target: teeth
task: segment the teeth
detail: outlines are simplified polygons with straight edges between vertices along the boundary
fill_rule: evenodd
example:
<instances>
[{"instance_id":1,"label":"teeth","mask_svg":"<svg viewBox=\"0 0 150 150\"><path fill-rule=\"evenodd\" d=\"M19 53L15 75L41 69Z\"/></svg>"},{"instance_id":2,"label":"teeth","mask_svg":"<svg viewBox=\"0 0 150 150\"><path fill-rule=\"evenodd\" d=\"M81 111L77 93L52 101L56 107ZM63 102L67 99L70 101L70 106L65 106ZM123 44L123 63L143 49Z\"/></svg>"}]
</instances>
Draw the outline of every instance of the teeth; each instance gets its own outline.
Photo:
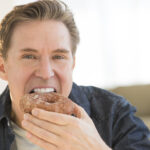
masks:
<instances>
[{"instance_id":1,"label":"teeth","mask_svg":"<svg viewBox=\"0 0 150 150\"><path fill-rule=\"evenodd\" d=\"M54 88L37 88L33 90L34 92L41 93L45 93L54 92L55 91Z\"/></svg>"}]
</instances>

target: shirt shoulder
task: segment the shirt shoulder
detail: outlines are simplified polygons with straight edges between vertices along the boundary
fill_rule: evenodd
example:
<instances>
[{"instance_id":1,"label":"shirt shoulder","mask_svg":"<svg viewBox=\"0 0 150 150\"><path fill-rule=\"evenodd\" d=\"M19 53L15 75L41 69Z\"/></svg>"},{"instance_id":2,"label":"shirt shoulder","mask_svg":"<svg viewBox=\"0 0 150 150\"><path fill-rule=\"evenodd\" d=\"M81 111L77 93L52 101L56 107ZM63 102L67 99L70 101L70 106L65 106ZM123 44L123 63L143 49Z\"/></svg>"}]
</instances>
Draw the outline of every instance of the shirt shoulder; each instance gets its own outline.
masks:
<instances>
[{"instance_id":1,"label":"shirt shoulder","mask_svg":"<svg viewBox=\"0 0 150 150\"><path fill-rule=\"evenodd\" d=\"M91 108L91 112L96 115L97 113L98 115L97 117L102 120L109 118L107 117L112 117L113 115L118 113L122 108L127 107L127 109L131 109L134 113L136 110L136 108L129 103L125 98L121 96L104 89L92 86L80 86L80 87L84 93L87 97L88 101L90 102Z\"/></svg>"}]
</instances>

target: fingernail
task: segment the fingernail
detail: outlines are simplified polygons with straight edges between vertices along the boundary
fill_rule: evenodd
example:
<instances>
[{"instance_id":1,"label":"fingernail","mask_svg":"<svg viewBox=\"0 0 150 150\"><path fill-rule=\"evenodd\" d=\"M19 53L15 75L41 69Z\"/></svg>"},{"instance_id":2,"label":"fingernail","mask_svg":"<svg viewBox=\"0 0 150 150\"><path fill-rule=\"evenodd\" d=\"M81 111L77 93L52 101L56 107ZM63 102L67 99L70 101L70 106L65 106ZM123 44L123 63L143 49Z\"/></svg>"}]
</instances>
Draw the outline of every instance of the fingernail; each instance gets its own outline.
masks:
<instances>
[{"instance_id":1,"label":"fingernail","mask_svg":"<svg viewBox=\"0 0 150 150\"><path fill-rule=\"evenodd\" d=\"M26 114L24 114L24 119L27 120L28 119L28 115Z\"/></svg>"},{"instance_id":2,"label":"fingernail","mask_svg":"<svg viewBox=\"0 0 150 150\"><path fill-rule=\"evenodd\" d=\"M35 109L33 109L32 112L33 115L36 116L38 115L38 111Z\"/></svg>"},{"instance_id":3,"label":"fingernail","mask_svg":"<svg viewBox=\"0 0 150 150\"><path fill-rule=\"evenodd\" d=\"M26 121L22 121L22 125L25 126L27 125L27 122Z\"/></svg>"}]
</instances>

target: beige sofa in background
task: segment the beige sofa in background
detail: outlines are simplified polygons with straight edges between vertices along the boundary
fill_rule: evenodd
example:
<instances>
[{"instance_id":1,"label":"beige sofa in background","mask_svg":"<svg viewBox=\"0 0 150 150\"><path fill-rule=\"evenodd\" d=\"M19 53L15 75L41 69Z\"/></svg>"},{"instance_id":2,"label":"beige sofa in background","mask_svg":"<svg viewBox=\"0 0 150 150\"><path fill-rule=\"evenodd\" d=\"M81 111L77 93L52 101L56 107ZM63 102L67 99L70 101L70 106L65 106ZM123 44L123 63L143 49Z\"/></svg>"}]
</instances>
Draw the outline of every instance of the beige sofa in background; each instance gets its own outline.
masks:
<instances>
[{"instance_id":1,"label":"beige sofa in background","mask_svg":"<svg viewBox=\"0 0 150 150\"><path fill-rule=\"evenodd\" d=\"M126 98L129 102L137 108L137 112L136 115L140 117L145 123L149 128L150 130L150 85L132 85L134 86L119 87L112 89L108 89L111 91Z\"/></svg>"}]
</instances>

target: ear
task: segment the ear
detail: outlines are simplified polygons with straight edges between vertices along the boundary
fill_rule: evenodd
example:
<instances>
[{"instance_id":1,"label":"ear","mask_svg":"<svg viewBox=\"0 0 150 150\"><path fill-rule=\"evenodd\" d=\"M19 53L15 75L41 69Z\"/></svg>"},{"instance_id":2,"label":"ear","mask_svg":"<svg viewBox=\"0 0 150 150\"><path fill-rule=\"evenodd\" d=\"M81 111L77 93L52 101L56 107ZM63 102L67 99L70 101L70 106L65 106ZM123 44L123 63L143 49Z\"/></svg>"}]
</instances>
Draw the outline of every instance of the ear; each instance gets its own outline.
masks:
<instances>
[{"instance_id":1,"label":"ear","mask_svg":"<svg viewBox=\"0 0 150 150\"><path fill-rule=\"evenodd\" d=\"M7 77L4 66L5 61L4 60L2 56L0 54L0 78L7 81Z\"/></svg>"}]
</instances>

